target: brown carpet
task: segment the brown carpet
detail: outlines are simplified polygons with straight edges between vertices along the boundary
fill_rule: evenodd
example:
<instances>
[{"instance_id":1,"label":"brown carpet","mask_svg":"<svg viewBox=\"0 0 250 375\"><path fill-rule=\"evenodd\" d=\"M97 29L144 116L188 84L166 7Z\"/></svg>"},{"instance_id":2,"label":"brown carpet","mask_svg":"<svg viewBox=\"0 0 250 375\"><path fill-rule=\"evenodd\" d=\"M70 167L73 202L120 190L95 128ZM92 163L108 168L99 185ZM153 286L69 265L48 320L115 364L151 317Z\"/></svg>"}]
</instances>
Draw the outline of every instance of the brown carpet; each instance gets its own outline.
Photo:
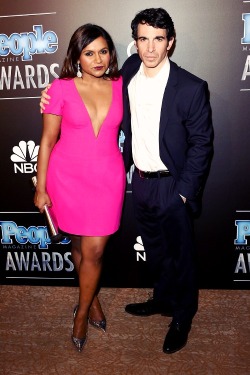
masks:
<instances>
[{"instance_id":1,"label":"brown carpet","mask_svg":"<svg viewBox=\"0 0 250 375\"><path fill-rule=\"evenodd\" d=\"M72 310L77 301L78 288L70 287L4 286L0 286L0 375L9 375L146 375L250 375L250 291L235 290L200 290L200 309L195 318L187 346L180 351L169 356L162 352L162 344L171 318L158 315L145 318L130 316L123 311L126 303L147 300L149 289L115 289L105 288L101 290L100 297L108 322L106 335L90 326L87 344L82 353L76 352L70 339L71 330Z\"/></svg>"}]
</instances>

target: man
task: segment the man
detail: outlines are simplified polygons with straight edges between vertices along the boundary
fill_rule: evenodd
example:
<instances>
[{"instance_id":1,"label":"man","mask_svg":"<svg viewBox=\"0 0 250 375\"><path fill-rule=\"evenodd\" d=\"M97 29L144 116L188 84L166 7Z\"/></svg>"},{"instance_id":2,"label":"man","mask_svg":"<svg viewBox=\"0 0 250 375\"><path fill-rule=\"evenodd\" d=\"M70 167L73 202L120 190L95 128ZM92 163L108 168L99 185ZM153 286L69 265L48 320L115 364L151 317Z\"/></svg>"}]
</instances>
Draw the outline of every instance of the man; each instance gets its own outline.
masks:
<instances>
[{"instance_id":1,"label":"man","mask_svg":"<svg viewBox=\"0 0 250 375\"><path fill-rule=\"evenodd\" d=\"M131 314L145 316L160 313L174 316L162 347L165 353L174 353L186 345L193 318L198 308L198 289L196 277L193 230L193 215L198 209L198 200L209 166L212 149L212 132L211 113L206 82L180 68L168 59L169 52L174 43L175 35L174 25L170 16L164 9L151 8L139 12L131 23L132 33L138 53L128 58L122 69L124 88L124 110L123 129L125 134L124 155L125 164L128 169L133 160L135 167L132 186L135 215L146 253L148 262L155 280L153 298L143 303L126 305L125 311Z\"/></svg>"},{"instance_id":2,"label":"man","mask_svg":"<svg viewBox=\"0 0 250 375\"><path fill-rule=\"evenodd\" d=\"M163 8L150 8L139 12L131 23L132 33L138 53L128 58L122 68L124 91L124 107L123 130L125 134L124 159L127 171L134 162L135 166L132 190L136 218L147 256L147 260L155 280L153 298L143 303L128 304L124 310L132 315L147 316L159 313L173 317L163 345L163 351L168 354L176 352L186 345L193 318L198 309L198 289L196 273L193 227L193 214L198 211L198 201L208 170L212 152L212 141L213 133L211 119L211 113L206 82L179 67L167 58L175 39L174 23L168 13Z\"/></svg>"}]
</instances>

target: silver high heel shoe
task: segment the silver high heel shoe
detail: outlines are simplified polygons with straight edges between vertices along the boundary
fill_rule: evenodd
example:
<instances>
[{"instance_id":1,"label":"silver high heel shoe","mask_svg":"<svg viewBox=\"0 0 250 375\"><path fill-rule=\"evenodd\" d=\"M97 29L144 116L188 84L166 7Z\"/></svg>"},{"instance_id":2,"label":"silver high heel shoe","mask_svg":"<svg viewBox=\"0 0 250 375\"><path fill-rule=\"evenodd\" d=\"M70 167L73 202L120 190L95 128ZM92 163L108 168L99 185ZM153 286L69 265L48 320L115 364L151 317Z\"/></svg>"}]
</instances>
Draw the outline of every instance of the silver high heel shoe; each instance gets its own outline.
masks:
<instances>
[{"instance_id":1,"label":"silver high heel shoe","mask_svg":"<svg viewBox=\"0 0 250 375\"><path fill-rule=\"evenodd\" d=\"M72 330L72 334L71 338L74 345L78 351L79 352L81 352L87 341L87 332L86 335L84 338L77 338L73 336L74 321L78 308L79 305L76 305L73 312L73 321Z\"/></svg>"},{"instance_id":2,"label":"silver high heel shoe","mask_svg":"<svg viewBox=\"0 0 250 375\"><path fill-rule=\"evenodd\" d=\"M105 334L106 330L106 319L100 320L102 321L98 321L91 319L89 316L88 320L90 325L91 325L96 328L102 330Z\"/></svg>"}]
</instances>

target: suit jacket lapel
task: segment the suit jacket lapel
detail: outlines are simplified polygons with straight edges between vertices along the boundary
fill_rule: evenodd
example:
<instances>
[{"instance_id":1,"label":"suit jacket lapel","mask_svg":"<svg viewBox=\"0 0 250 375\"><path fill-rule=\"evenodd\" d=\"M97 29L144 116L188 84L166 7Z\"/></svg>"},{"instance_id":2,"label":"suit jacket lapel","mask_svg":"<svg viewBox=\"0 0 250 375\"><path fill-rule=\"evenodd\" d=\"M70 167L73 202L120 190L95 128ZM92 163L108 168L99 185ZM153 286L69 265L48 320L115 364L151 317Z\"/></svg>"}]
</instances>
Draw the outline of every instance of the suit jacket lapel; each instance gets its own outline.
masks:
<instances>
[{"instance_id":1,"label":"suit jacket lapel","mask_svg":"<svg viewBox=\"0 0 250 375\"><path fill-rule=\"evenodd\" d=\"M160 123L159 136L160 144L163 137L168 121L171 110L175 97L177 88L178 78L177 74L178 70L178 66L170 60L170 70L169 77L165 91L163 97L161 112Z\"/></svg>"}]
</instances>

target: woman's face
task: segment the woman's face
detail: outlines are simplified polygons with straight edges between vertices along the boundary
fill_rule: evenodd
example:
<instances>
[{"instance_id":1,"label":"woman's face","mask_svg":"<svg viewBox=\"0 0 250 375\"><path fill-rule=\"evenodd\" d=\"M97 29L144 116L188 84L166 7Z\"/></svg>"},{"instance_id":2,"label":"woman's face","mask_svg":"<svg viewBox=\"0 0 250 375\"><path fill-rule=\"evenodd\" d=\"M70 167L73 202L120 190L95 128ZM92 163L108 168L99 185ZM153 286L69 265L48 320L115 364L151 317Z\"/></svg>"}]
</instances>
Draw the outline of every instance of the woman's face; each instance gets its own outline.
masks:
<instances>
[{"instance_id":1,"label":"woman's face","mask_svg":"<svg viewBox=\"0 0 250 375\"><path fill-rule=\"evenodd\" d=\"M102 36L100 36L84 48L81 53L79 60L82 70L83 76L86 75L92 76L98 78L103 76L105 72L108 68L110 63L110 55L107 42Z\"/></svg>"}]
</instances>

